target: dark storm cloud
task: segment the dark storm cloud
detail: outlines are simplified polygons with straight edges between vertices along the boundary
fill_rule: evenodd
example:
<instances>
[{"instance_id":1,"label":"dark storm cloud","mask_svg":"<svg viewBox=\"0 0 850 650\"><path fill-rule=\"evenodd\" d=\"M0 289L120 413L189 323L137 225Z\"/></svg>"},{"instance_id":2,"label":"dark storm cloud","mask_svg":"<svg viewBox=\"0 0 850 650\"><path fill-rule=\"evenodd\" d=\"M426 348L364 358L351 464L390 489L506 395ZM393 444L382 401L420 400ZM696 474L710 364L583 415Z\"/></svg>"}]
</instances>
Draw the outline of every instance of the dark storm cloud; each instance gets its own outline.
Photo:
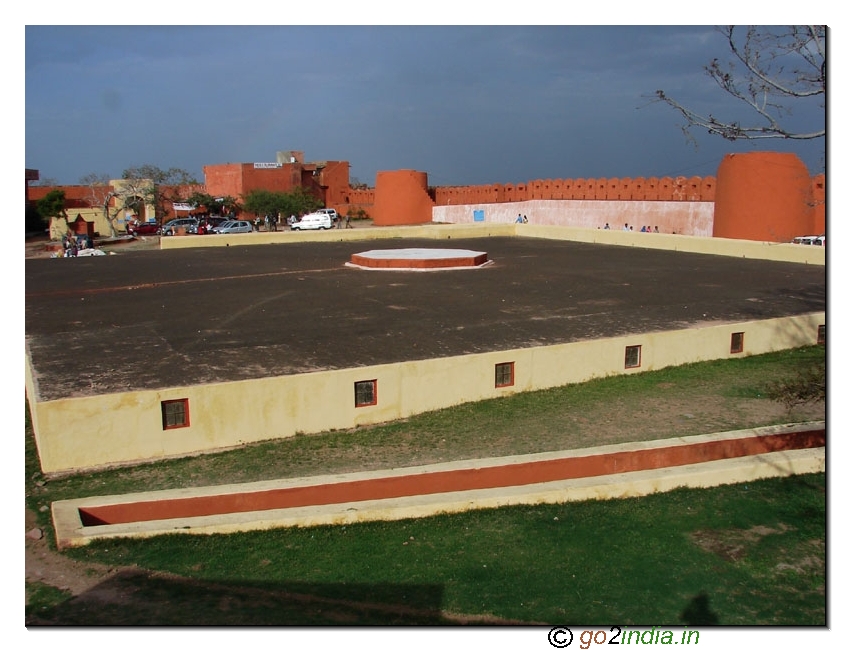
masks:
<instances>
[{"instance_id":1,"label":"dark storm cloud","mask_svg":"<svg viewBox=\"0 0 850 650\"><path fill-rule=\"evenodd\" d=\"M723 154L755 148L698 133L698 147L689 144L677 126L681 121L672 109L650 101L655 90L663 89L682 101L713 112L740 111L705 76L703 68L714 56L726 56L723 40L711 26L619 27L544 26L398 27L168 27L31 27L26 27L26 165L69 184L91 171L118 176L124 168L143 163L184 168L201 177L203 165L274 160L276 150L302 149L308 159L349 159L354 177L371 184L378 170L408 168L426 171L434 184L520 183L531 179L671 175L714 175ZM823 143L769 142L759 149L797 152L814 173L822 162Z\"/></svg>"}]
</instances>

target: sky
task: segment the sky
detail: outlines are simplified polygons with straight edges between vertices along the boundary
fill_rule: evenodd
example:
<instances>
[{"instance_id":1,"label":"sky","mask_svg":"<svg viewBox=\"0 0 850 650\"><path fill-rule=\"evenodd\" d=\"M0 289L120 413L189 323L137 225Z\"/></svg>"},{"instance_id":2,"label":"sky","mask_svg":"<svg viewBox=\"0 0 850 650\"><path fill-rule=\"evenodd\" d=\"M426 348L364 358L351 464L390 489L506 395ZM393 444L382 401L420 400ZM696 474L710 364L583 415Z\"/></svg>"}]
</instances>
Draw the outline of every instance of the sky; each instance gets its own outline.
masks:
<instances>
[{"instance_id":1,"label":"sky","mask_svg":"<svg viewBox=\"0 0 850 650\"><path fill-rule=\"evenodd\" d=\"M274 162L278 151L303 150L306 161L348 160L352 179L374 186L377 171L407 169L427 172L430 185L465 185L524 182L537 179L714 176L724 154L745 151L787 151L797 153L813 174L824 171L825 140L730 142L694 129L695 144L682 133L683 119L671 108L653 99L659 88L686 106L730 120L755 121L748 109L719 89L703 70L713 58L729 58L728 44L713 26L492 26L410 25L294 26L28 25L25 29L25 165L62 184L74 184L92 172L118 178L126 168L147 164L184 169L203 181L203 166L227 163ZM806 128L823 128L825 111L815 105L798 107L791 118Z\"/></svg>"}]
</instances>

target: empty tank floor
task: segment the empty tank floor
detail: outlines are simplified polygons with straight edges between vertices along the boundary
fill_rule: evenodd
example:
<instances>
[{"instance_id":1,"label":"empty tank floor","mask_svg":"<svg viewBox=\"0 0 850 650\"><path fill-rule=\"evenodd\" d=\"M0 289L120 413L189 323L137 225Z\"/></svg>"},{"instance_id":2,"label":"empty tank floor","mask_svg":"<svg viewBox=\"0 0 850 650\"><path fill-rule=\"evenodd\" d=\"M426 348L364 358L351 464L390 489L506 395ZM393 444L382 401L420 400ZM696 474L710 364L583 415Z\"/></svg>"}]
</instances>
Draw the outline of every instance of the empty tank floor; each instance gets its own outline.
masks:
<instances>
[{"instance_id":1,"label":"empty tank floor","mask_svg":"<svg viewBox=\"0 0 850 650\"><path fill-rule=\"evenodd\" d=\"M700 324L772 318L826 310L826 267L627 247L503 237L446 240L414 239L279 244L147 251L74 259L30 259L25 262L26 341L41 400L244 379L564 343L595 338L691 327ZM378 272L346 267L353 253L384 248L453 248L485 251L492 263L481 268L423 273L414 271Z\"/></svg>"}]
</instances>

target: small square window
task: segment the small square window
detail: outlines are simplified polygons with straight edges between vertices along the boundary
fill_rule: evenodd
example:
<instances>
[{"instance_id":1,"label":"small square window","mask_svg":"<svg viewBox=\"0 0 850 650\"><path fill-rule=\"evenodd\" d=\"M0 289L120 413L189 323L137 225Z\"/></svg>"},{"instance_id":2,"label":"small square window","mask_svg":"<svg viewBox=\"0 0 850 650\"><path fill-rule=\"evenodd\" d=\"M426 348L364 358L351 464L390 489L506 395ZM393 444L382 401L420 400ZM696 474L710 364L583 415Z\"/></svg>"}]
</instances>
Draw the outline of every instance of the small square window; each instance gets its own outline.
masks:
<instances>
[{"instance_id":1,"label":"small square window","mask_svg":"<svg viewBox=\"0 0 850 650\"><path fill-rule=\"evenodd\" d=\"M377 404L377 380L368 380L355 382L355 407L368 406Z\"/></svg>"},{"instance_id":2,"label":"small square window","mask_svg":"<svg viewBox=\"0 0 850 650\"><path fill-rule=\"evenodd\" d=\"M825 332L825 325L819 325L817 332L817 345L825 345L826 341Z\"/></svg>"},{"instance_id":3,"label":"small square window","mask_svg":"<svg viewBox=\"0 0 850 650\"><path fill-rule=\"evenodd\" d=\"M744 332L736 332L731 334L731 341L730 352L734 354L743 352L744 346Z\"/></svg>"},{"instance_id":4,"label":"small square window","mask_svg":"<svg viewBox=\"0 0 850 650\"><path fill-rule=\"evenodd\" d=\"M188 399L179 399L177 400L169 400L161 402L163 430L186 427L190 426L189 413L189 406Z\"/></svg>"},{"instance_id":5,"label":"small square window","mask_svg":"<svg viewBox=\"0 0 850 650\"><path fill-rule=\"evenodd\" d=\"M507 362L505 363L500 363L495 365L495 387L505 387L514 385L514 362Z\"/></svg>"},{"instance_id":6,"label":"small square window","mask_svg":"<svg viewBox=\"0 0 850 650\"><path fill-rule=\"evenodd\" d=\"M634 346L626 346L625 355L625 368L635 368L641 365L641 345L636 345Z\"/></svg>"}]
</instances>

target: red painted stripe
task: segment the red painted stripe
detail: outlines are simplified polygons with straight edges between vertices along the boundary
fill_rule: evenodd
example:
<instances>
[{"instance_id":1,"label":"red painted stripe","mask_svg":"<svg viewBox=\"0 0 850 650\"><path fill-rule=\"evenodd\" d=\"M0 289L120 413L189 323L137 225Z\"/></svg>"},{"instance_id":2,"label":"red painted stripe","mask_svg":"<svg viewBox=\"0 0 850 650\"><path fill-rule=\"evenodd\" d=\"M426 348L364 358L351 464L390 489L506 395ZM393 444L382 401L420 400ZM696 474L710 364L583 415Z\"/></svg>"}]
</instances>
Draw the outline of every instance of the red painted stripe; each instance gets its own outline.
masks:
<instances>
[{"instance_id":1,"label":"red painted stripe","mask_svg":"<svg viewBox=\"0 0 850 650\"><path fill-rule=\"evenodd\" d=\"M801 431L649 449L468 469L449 470L424 474L357 480L340 483L249 492L88 507L78 509L84 526L92 526L310 506L524 485L678 466L786 450L825 447L825 429L811 431Z\"/></svg>"}]
</instances>

